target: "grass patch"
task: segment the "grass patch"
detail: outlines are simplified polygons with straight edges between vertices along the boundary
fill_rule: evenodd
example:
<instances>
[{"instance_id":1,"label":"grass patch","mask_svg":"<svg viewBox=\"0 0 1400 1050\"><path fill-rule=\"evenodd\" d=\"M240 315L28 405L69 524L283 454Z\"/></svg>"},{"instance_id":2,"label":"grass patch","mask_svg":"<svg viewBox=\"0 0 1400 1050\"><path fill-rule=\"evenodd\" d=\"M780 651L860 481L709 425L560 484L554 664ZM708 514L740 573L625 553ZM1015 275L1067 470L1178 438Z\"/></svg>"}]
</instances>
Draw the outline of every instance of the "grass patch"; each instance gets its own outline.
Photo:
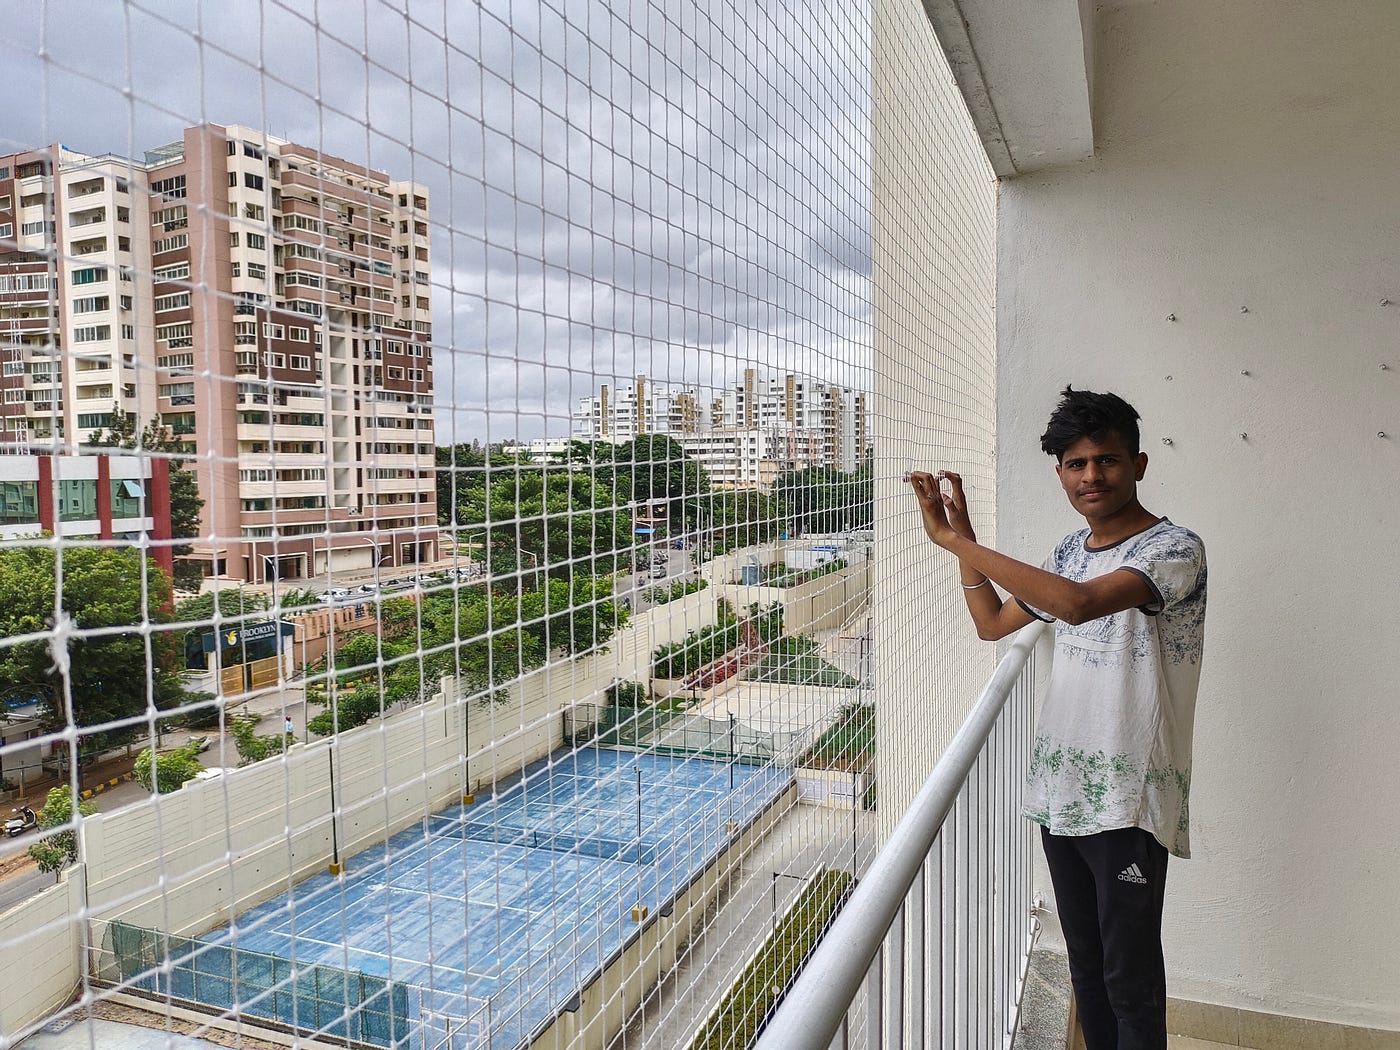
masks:
<instances>
[{"instance_id":1,"label":"grass patch","mask_svg":"<svg viewBox=\"0 0 1400 1050\"><path fill-rule=\"evenodd\" d=\"M737 1050L751 1046L805 963L849 891L852 877L845 871L821 870L809 881L777 927L768 937L690 1044L690 1050Z\"/></svg>"},{"instance_id":2,"label":"grass patch","mask_svg":"<svg viewBox=\"0 0 1400 1050\"><path fill-rule=\"evenodd\" d=\"M837 769L847 770L868 768L874 757L875 743L875 721L873 704L847 704L840 710L837 720L799 760L799 765L812 768Z\"/></svg>"},{"instance_id":3,"label":"grass patch","mask_svg":"<svg viewBox=\"0 0 1400 1050\"><path fill-rule=\"evenodd\" d=\"M859 685L858 680L817 655L818 644L805 636L776 639L771 645L769 652L758 662L749 666L744 673L744 680L785 684L854 688Z\"/></svg>"}]
</instances>

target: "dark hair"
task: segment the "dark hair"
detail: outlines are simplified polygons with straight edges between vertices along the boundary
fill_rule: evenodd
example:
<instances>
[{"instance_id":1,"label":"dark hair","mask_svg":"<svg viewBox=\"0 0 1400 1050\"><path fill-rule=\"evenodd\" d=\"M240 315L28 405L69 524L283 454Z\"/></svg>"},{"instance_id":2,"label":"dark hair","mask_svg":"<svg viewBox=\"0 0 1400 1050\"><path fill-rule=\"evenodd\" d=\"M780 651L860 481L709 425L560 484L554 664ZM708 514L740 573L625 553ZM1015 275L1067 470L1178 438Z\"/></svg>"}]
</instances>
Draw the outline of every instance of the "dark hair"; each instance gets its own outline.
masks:
<instances>
[{"instance_id":1,"label":"dark hair","mask_svg":"<svg viewBox=\"0 0 1400 1050\"><path fill-rule=\"evenodd\" d=\"M1109 434L1116 434L1125 441L1131 455L1135 456L1140 452L1139 413L1117 394L1075 390L1067 385L1041 439L1041 447L1045 453L1062 459L1066 449L1080 438L1087 437L1100 442Z\"/></svg>"}]
</instances>

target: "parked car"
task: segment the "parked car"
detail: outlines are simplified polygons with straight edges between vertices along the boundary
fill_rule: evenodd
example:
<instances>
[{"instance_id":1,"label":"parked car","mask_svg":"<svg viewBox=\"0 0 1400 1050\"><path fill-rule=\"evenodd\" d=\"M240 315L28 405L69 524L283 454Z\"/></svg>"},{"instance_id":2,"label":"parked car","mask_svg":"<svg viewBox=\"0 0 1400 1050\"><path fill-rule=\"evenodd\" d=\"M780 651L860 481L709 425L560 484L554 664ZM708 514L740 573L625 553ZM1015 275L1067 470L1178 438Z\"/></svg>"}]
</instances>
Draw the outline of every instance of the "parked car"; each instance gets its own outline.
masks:
<instances>
[{"instance_id":1,"label":"parked car","mask_svg":"<svg viewBox=\"0 0 1400 1050\"><path fill-rule=\"evenodd\" d=\"M332 603L349 600L353 597L353 592L348 588L339 587L329 589L318 597L319 602Z\"/></svg>"},{"instance_id":2,"label":"parked car","mask_svg":"<svg viewBox=\"0 0 1400 1050\"><path fill-rule=\"evenodd\" d=\"M665 564L658 564L653 567L650 575L652 579L663 579L667 577L669 573L669 567Z\"/></svg>"}]
</instances>

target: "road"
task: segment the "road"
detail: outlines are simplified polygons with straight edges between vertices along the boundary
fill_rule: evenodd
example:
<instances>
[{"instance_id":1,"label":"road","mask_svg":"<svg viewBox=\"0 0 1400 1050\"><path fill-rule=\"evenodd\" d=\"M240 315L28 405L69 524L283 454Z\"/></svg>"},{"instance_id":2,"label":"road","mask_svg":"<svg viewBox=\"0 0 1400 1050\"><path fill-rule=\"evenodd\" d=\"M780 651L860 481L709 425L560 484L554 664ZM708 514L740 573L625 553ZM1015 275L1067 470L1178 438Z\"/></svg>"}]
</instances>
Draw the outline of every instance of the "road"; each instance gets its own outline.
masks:
<instances>
[{"instance_id":1,"label":"road","mask_svg":"<svg viewBox=\"0 0 1400 1050\"><path fill-rule=\"evenodd\" d=\"M280 730L286 718L290 717L298 740L309 740L306 722L308 715L304 689L298 685L292 685L283 693L272 691L252 697L244 703L228 709L230 715L246 712L255 712L263 716L257 728L260 735L274 734ZM198 757L206 768L238 766L239 759L232 733L221 735L215 730L177 731L162 735L161 749L173 748L187 741L191 735L207 735L211 746ZM0 875L0 912L52 884L55 877L41 873L25 864L14 872ZM151 798L150 793L134 780L121 783L94 796L91 800L97 812L104 813ZM36 832L30 831L14 838L0 837L0 866L6 858L25 851L37 838ZM31 798L30 803L38 811L43 799ZM308 713L311 718L321 710L317 707Z\"/></svg>"},{"instance_id":2,"label":"road","mask_svg":"<svg viewBox=\"0 0 1400 1050\"><path fill-rule=\"evenodd\" d=\"M654 553L664 553L666 557L666 578L652 579L652 569L649 564L641 572L621 577L615 590L617 597L628 599L634 612L642 612L651 605L644 593L651 588L668 586L678 578L684 577L692 572L690 551L676 550L672 547Z\"/></svg>"}]
</instances>

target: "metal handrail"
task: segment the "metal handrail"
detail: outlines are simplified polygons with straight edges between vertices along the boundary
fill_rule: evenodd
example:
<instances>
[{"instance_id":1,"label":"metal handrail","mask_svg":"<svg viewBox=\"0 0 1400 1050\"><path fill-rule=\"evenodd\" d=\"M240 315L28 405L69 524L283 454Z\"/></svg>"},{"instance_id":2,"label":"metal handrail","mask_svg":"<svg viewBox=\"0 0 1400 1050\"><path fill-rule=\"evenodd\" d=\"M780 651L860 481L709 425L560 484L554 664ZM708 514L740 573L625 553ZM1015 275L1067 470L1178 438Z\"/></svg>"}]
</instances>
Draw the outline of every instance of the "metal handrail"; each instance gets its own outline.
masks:
<instances>
[{"instance_id":1,"label":"metal handrail","mask_svg":"<svg viewBox=\"0 0 1400 1050\"><path fill-rule=\"evenodd\" d=\"M805 966L756 1044L757 1050L829 1050L851 1003L855 1000L949 814L1033 650L1045 624L1035 623L1022 629L981 692L973 708L900 821Z\"/></svg>"}]
</instances>

